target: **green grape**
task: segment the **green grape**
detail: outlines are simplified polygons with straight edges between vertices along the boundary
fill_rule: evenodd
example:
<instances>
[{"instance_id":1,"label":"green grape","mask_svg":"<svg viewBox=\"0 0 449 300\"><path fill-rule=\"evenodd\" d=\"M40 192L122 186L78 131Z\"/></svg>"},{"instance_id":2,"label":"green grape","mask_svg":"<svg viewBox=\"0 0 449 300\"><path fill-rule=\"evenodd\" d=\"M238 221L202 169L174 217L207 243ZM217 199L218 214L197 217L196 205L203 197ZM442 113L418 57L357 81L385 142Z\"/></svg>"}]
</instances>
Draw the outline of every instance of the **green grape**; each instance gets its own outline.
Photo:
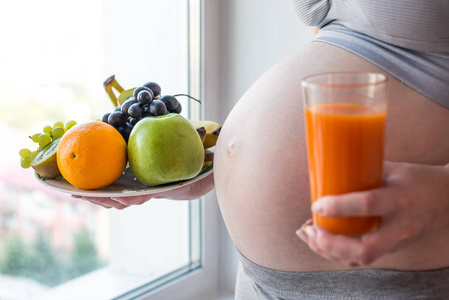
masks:
<instances>
[{"instance_id":1,"label":"green grape","mask_svg":"<svg viewBox=\"0 0 449 300\"><path fill-rule=\"evenodd\" d=\"M68 121L66 124L66 128L67 130L71 128L72 127L77 124L76 121L72 120Z\"/></svg>"},{"instance_id":2,"label":"green grape","mask_svg":"<svg viewBox=\"0 0 449 300\"><path fill-rule=\"evenodd\" d=\"M30 157L24 157L26 158L21 158L21 167L27 169L25 168L29 168L30 167L31 159Z\"/></svg>"},{"instance_id":3,"label":"green grape","mask_svg":"<svg viewBox=\"0 0 449 300\"><path fill-rule=\"evenodd\" d=\"M53 126L53 129L57 127L64 127L64 123L60 121L56 122Z\"/></svg>"},{"instance_id":4,"label":"green grape","mask_svg":"<svg viewBox=\"0 0 449 300\"><path fill-rule=\"evenodd\" d=\"M38 138L39 140L40 133L35 133L37 134L33 134L31 137L32 141L36 143L38 143Z\"/></svg>"},{"instance_id":5,"label":"green grape","mask_svg":"<svg viewBox=\"0 0 449 300\"><path fill-rule=\"evenodd\" d=\"M52 126L48 125L43 128L43 132L47 134L50 134L53 128Z\"/></svg>"},{"instance_id":6,"label":"green grape","mask_svg":"<svg viewBox=\"0 0 449 300\"><path fill-rule=\"evenodd\" d=\"M39 143L41 147L44 147L49 144L52 140L50 134L46 133L44 133L39 136Z\"/></svg>"},{"instance_id":7,"label":"green grape","mask_svg":"<svg viewBox=\"0 0 449 300\"><path fill-rule=\"evenodd\" d=\"M51 135L54 138L52 139L56 139L59 138L63 136L65 131L64 132L64 128L60 126L59 126L57 127L56 127L52 130Z\"/></svg>"},{"instance_id":8,"label":"green grape","mask_svg":"<svg viewBox=\"0 0 449 300\"><path fill-rule=\"evenodd\" d=\"M27 149L28 148L24 148L19 151L19 155L23 158L29 157L31 153L31 150Z\"/></svg>"},{"instance_id":9,"label":"green grape","mask_svg":"<svg viewBox=\"0 0 449 300\"><path fill-rule=\"evenodd\" d=\"M29 157L30 157L31 160L37 155L38 151L34 151L32 152L31 152Z\"/></svg>"}]
</instances>

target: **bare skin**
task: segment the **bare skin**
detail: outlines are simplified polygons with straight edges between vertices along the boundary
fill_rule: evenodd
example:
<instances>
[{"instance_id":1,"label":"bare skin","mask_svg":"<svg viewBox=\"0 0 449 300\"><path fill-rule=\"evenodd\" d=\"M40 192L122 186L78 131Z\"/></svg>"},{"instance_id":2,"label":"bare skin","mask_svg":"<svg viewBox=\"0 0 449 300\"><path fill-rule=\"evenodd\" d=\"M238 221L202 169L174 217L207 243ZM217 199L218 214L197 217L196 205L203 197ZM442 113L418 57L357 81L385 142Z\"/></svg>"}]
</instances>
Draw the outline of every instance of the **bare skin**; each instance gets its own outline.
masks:
<instances>
[{"instance_id":1,"label":"bare skin","mask_svg":"<svg viewBox=\"0 0 449 300\"><path fill-rule=\"evenodd\" d=\"M294 232L304 224L311 225L311 217L302 103L300 82L305 76L322 72L349 71L385 72L368 62L342 49L320 42L313 42L276 65L257 81L236 105L224 125L215 154L215 180L221 211L230 234L238 250L253 262L272 269L291 271L312 271L345 269L356 266L375 268L389 268L405 270L432 269L449 266L449 242L448 223L441 217L431 229L425 223L435 219L433 214L420 213L426 204L404 211L409 215L396 212L400 205L384 208L370 207L368 211L359 198L346 200L352 214L384 214L382 226L387 226L380 234L363 241L335 236L315 226L305 226L297 233L307 244L300 241ZM449 132L445 129L449 124L449 111L415 92L389 75L390 93L386 145L386 160L438 166L428 171L425 166L413 165L416 177L420 167L428 173L423 178L439 173L438 195L428 197L443 214L449 212L449 167L442 167L449 162ZM397 173L408 166L401 164L389 164L385 168L393 179L399 177L398 186L405 190L415 186L422 178L404 179ZM323 199L323 210L333 216L344 216L347 209L338 207L331 199ZM393 188L390 199L381 203L395 203L394 195L400 200L400 190ZM406 226L398 226L393 232L388 222L402 221ZM404 200L405 208L413 203Z\"/></svg>"},{"instance_id":2,"label":"bare skin","mask_svg":"<svg viewBox=\"0 0 449 300\"><path fill-rule=\"evenodd\" d=\"M265 267L285 271L313 271L342 270L352 268L383 268L403 270L424 270L448 267L449 263L449 172L449 110L422 96L367 61L343 49L321 42L313 42L300 49L267 71L238 102L224 124L216 149L214 163L214 176L183 189L154 196L175 199L192 199L209 191L215 186L222 214L230 235L238 250L250 260ZM308 75L334 71L352 71L379 72L388 76L390 88L386 141L385 186L376 190L320 199L313 209L327 216L366 215L381 215L381 224L378 230L359 239L334 235L312 224L302 101L301 80ZM148 201L148 196L119 198L88 198L95 204L121 209Z\"/></svg>"}]
</instances>

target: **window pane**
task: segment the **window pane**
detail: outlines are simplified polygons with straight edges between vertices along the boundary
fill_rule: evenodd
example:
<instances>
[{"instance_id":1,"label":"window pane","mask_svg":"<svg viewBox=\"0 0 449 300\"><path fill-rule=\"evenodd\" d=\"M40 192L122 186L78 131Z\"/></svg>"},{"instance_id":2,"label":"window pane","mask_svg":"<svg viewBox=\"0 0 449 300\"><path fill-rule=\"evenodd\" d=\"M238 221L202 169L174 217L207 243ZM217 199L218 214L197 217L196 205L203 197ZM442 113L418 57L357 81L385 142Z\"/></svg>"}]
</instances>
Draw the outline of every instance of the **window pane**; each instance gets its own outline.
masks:
<instances>
[{"instance_id":1,"label":"window pane","mask_svg":"<svg viewBox=\"0 0 449 300\"><path fill-rule=\"evenodd\" d=\"M79 290L89 283L98 287L98 282L119 281L103 298L117 297L170 273L174 274L200 266L198 252L200 248L199 223L200 201L171 201L160 199L121 211L105 209L46 188L35 179L32 169L20 169L18 150L25 147L34 150L38 147L27 137L41 131L45 125L52 125L57 121L75 120L79 123L99 119L106 112L112 111L112 106L102 86L104 80L113 73L125 90L155 80L162 88L162 94L189 93L188 1L172 0L114 0L105 2L101 0L81 0L73 2L50 0L37 1L25 0L8 2L11 10L0 19L0 25L8 47L0 47L0 100L2 107L0 111L0 137L2 141L2 155L0 159L0 299L28 299L37 295L48 295L48 299L56 299L58 294L71 288ZM184 117L190 117L189 100L180 96Z\"/></svg>"}]
</instances>

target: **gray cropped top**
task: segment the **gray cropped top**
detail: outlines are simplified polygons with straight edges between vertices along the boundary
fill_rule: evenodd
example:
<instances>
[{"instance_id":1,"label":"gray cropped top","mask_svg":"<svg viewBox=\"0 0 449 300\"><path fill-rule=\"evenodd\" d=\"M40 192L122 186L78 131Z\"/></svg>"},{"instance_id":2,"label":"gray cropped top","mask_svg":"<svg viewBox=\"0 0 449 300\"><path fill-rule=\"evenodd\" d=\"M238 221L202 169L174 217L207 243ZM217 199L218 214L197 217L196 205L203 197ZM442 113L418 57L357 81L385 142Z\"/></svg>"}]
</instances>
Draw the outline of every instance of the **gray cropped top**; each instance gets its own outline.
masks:
<instances>
[{"instance_id":1,"label":"gray cropped top","mask_svg":"<svg viewBox=\"0 0 449 300\"><path fill-rule=\"evenodd\" d=\"M317 26L320 30L313 40L330 43L357 54L381 68L404 83L430 99L449 109L449 0L291 0L294 10L303 23L309 26Z\"/></svg>"},{"instance_id":2,"label":"gray cropped top","mask_svg":"<svg viewBox=\"0 0 449 300\"><path fill-rule=\"evenodd\" d=\"M414 50L435 53L441 53L449 55L449 0L444 0L290 0L297 15L303 23L309 26L316 26L320 28L331 22L336 21L348 28L394 45Z\"/></svg>"}]
</instances>

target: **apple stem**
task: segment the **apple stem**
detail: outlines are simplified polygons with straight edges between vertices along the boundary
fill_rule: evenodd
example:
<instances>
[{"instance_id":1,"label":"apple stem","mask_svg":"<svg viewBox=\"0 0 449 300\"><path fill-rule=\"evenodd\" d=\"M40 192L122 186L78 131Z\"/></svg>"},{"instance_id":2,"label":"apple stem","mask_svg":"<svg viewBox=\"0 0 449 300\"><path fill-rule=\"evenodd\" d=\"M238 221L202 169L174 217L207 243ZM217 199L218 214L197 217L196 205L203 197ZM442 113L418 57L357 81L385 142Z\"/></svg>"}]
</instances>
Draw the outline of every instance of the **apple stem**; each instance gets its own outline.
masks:
<instances>
[{"instance_id":1,"label":"apple stem","mask_svg":"<svg viewBox=\"0 0 449 300\"><path fill-rule=\"evenodd\" d=\"M173 97L182 96L184 96L194 100L201 104L201 101L187 94L175 94L177 95L173 95Z\"/></svg>"}]
</instances>

